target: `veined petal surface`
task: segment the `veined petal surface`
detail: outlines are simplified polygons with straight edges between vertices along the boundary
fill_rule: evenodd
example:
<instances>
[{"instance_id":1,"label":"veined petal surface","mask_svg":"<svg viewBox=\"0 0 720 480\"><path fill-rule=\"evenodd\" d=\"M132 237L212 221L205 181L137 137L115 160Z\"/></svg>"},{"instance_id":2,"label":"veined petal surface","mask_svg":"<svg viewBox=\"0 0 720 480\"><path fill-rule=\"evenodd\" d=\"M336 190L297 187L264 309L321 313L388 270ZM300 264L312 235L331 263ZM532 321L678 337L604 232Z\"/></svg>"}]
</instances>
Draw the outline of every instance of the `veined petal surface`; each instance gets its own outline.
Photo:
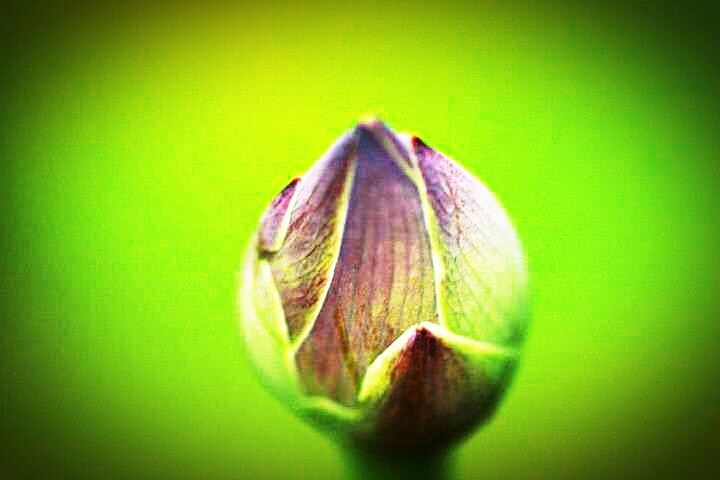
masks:
<instances>
[{"instance_id":1,"label":"veined petal surface","mask_svg":"<svg viewBox=\"0 0 720 480\"><path fill-rule=\"evenodd\" d=\"M437 316L430 246L417 186L403 171L412 165L393 134L378 122L358 126L353 135L356 141L357 161L340 253L328 295L308 337L300 347L296 358L300 377L309 394L326 395L346 405L354 404L358 387L369 364L405 330L411 325L422 321L437 322Z\"/></svg>"},{"instance_id":2,"label":"veined petal surface","mask_svg":"<svg viewBox=\"0 0 720 480\"><path fill-rule=\"evenodd\" d=\"M523 253L513 228L505 212L489 190L455 162L427 146L416 137L411 142L425 185L434 220L444 272L439 287L443 322L451 331L477 339L503 345L518 345L524 333L527 319L527 281Z\"/></svg>"},{"instance_id":3,"label":"veined petal surface","mask_svg":"<svg viewBox=\"0 0 720 480\"><path fill-rule=\"evenodd\" d=\"M282 245L289 226L290 214L295 192L300 179L296 178L290 182L272 202L263 215L261 219L258 235L258 248L261 253L273 253L280 249Z\"/></svg>"},{"instance_id":4,"label":"veined petal surface","mask_svg":"<svg viewBox=\"0 0 720 480\"><path fill-rule=\"evenodd\" d=\"M270 252L269 261L275 283L281 297L290 338L294 340L303 334L306 328L315 318L324 298L338 253L342 234L342 227L347 209L347 190L351 180L355 144L351 136L344 136L331 149L299 182L295 188L293 206L282 245L278 245L277 252ZM271 213L264 218L272 218L276 216ZM270 209L277 208L274 202Z\"/></svg>"},{"instance_id":5,"label":"veined petal surface","mask_svg":"<svg viewBox=\"0 0 720 480\"><path fill-rule=\"evenodd\" d=\"M359 394L359 400L369 415L359 432L359 440L381 450L394 451L420 451L450 444L492 413L503 391L516 360L515 351L476 341L454 334L441 325L426 322L411 327L370 365Z\"/></svg>"}]
</instances>

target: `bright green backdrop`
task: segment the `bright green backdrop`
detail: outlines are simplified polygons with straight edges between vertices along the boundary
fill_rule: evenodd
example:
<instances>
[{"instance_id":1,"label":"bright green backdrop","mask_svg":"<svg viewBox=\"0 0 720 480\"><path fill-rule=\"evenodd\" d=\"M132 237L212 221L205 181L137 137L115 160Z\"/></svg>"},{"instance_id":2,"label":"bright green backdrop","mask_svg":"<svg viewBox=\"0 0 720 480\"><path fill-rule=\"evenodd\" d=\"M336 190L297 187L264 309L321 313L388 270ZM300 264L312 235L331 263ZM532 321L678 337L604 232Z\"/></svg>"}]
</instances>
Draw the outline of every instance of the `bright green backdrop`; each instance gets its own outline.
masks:
<instances>
[{"instance_id":1,"label":"bright green backdrop","mask_svg":"<svg viewBox=\"0 0 720 480\"><path fill-rule=\"evenodd\" d=\"M32 12L19 13L15 31L6 17L2 126L5 165L3 263L4 332L0 339L0 478L341 478L346 472L334 444L292 416L257 385L244 359L234 307L241 254L264 207L293 176L303 173L361 114L376 113L396 129L412 131L465 165L495 191L514 220L530 260L534 313L522 368L497 417L460 448L458 474L462 479L671 477L711 475L719 466L710 456L718 450L718 276L718 83L704 37L676 28L684 17L568 6L395 6L360 2L345 6L285 6L79 11L55 11L36 24Z\"/></svg>"}]
</instances>

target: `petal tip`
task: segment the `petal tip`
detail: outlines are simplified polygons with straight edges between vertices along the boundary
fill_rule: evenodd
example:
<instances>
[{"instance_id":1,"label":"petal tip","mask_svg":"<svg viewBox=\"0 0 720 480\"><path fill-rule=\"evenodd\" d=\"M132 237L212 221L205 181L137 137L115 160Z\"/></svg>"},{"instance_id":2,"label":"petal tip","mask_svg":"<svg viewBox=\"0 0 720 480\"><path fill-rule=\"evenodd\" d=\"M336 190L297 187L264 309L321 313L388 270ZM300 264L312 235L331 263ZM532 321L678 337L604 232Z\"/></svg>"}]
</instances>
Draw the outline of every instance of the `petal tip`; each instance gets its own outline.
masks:
<instances>
[{"instance_id":1,"label":"petal tip","mask_svg":"<svg viewBox=\"0 0 720 480\"><path fill-rule=\"evenodd\" d=\"M431 341L438 340L431 330L426 326L421 324L416 327L412 338L409 343L411 345L416 342Z\"/></svg>"},{"instance_id":2,"label":"petal tip","mask_svg":"<svg viewBox=\"0 0 720 480\"><path fill-rule=\"evenodd\" d=\"M365 114L361 116L360 116L358 120L358 125L363 125L372 126L383 123L376 115L372 114Z\"/></svg>"},{"instance_id":3,"label":"petal tip","mask_svg":"<svg viewBox=\"0 0 720 480\"><path fill-rule=\"evenodd\" d=\"M365 135L369 135L376 139L389 134L392 135L393 133L386 124L376 117L372 116L367 116L360 119L353 131L354 135L359 138Z\"/></svg>"},{"instance_id":4,"label":"petal tip","mask_svg":"<svg viewBox=\"0 0 720 480\"><path fill-rule=\"evenodd\" d=\"M375 117L367 117L360 120L352 132L353 136L362 150L370 145L376 145L398 164L403 170L412 169L414 166L410 153L410 149L407 144L406 135L401 133L399 134L392 130L386 123Z\"/></svg>"},{"instance_id":5,"label":"petal tip","mask_svg":"<svg viewBox=\"0 0 720 480\"><path fill-rule=\"evenodd\" d=\"M420 152L432 151L432 148L427 145L421 138L416 135L410 135L410 144L413 151L417 153Z\"/></svg>"},{"instance_id":6,"label":"petal tip","mask_svg":"<svg viewBox=\"0 0 720 480\"><path fill-rule=\"evenodd\" d=\"M264 213L260 221L260 226L258 238L258 248L261 253L272 253L280 248L286 232L289 219L288 215L296 188L300 181L300 177L294 177L275 198Z\"/></svg>"}]
</instances>

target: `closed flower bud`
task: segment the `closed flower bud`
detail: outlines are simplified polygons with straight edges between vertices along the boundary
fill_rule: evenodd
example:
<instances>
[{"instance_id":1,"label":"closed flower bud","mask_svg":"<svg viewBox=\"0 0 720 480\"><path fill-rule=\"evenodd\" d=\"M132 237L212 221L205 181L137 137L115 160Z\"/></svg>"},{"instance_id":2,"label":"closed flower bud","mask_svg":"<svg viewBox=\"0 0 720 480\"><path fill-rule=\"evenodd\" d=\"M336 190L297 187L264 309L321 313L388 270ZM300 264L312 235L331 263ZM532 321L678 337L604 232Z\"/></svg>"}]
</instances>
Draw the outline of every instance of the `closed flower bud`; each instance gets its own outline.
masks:
<instances>
[{"instance_id":1,"label":"closed flower bud","mask_svg":"<svg viewBox=\"0 0 720 480\"><path fill-rule=\"evenodd\" d=\"M447 448L489 417L496 407L512 375L527 322L527 286L523 253L513 228L497 200L480 182L449 158L432 149L416 137L392 132L378 120L369 120L346 134L301 178L293 180L266 209L247 255L240 298L243 330L250 357L264 383L298 414L360 448L401 453Z\"/></svg>"}]
</instances>

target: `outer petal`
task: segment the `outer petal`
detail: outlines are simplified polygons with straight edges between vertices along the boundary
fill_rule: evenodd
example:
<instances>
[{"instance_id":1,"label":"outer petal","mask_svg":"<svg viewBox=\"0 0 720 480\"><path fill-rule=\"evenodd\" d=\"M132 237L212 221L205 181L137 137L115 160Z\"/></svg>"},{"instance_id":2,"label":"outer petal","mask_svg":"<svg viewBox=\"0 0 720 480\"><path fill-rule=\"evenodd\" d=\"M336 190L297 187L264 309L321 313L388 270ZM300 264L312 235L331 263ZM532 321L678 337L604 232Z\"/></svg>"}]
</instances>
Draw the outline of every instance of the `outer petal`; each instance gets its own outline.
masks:
<instances>
[{"instance_id":1,"label":"outer petal","mask_svg":"<svg viewBox=\"0 0 720 480\"><path fill-rule=\"evenodd\" d=\"M297 360L300 376L309 393L328 396L346 405L355 403L357 389L368 365L410 325L424 321L437 322L434 282L429 239L426 229L418 189L406 171L414 167L392 132L378 122L369 122L358 127L353 134L357 145L357 165L350 197L349 208L340 253L329 292L311 332L298 351Z\"/></svg>"},{"instance_id":2,"label":"outer petal","mask_svg":"<svg viewBox=\"0 0 720 480\"><path fill-rule=\"evenodd\" d=\"M302 339L316 317L325 296L339 252L342 230L347 209L347 197L352 176L355 147L351 136L345 136L339 140L323 158L293 187L292 202L287 201L286 188L269 208L261 223L261 232L281 232L283 238L278 242L276 238L269 242L271 248L265 250L282 303L289 334L291 340ZM286 229L280 227L284 221L288 223ZM281 219L290 212L288 220ZM287 209L283 215L279 214L283 208ZM292 203L292 210L287 206Z\"/></svg>"},{"instance_id":3,"label":"outer petal","mask_svg":"<svg viewBox=\"0 0 720 480\"><path fill-rule=\"evenodd\" d=\"M436 324L422 323L409 329L378 357L368 370L359 394L360 403L370 412L357 436L358 442L388 452L419 451L447 446L464 435L492 413L507 384L515 362L515 351L461 337Z\"/></svg>"},{"instance_id":4,"label":"outer petal","mask_svg":"<svg viewBox=\"0 0 720 480\"><path fill-rule=\"evenodd\" d=\"M439 288L440 310L443 323L451 331L477 339L503 345L517 345L522 338L527 322L527 281L523 253L513 228L507 216L491 192L470 174L453 161L428 147L416 137L410 142L425 184L429 206L431 234L436 242L442 271Z\"/></svg>"},{"instance_id":5,"label":"outer petal","mask_svg":"<svg viewBox=\"0 0 720 480\"><path fill-rule=\"evenodd\" d=\"M268 262L257 255L254 241L247 253L240 292L239 305L241 309L241 327L250 359L264 385L274 394L288 405L297 413L316 425L332 433L343 434L353 430L356 426L359 415L358 411L341 405L329 399L305 396L299 384L294 358L294 351L289 338L280 295L274 283Z\"/></svg>"},{"instance_id":6,"label":"outer petal","mask_svg":"<svg viewBox=\"0 0 720 480\"><path fill-rule=\"evenodd\" d=\"M254 240L246 256L240 292L239 305L241 309L241 326L249 356L261 379L266 386L277 395L286 399L295 395L298 390L297 374L292 356L291 348L280 296L274 284L268 261L258 258Z\"/></svg>"},{"instance_id":7,"label":"outer petal","mask_svg":"<svg viewBox=\"0 0 720 480\"><path fill-rule=\"evenodd\" d=\"M260 226L258 234L258 247L261 253L272 253L278 251L282 246L289 226L290 216L297 186L300 179L296 178L290 182L274 200L265 212L260 222Z\"/></svg>"}]
</instances>

